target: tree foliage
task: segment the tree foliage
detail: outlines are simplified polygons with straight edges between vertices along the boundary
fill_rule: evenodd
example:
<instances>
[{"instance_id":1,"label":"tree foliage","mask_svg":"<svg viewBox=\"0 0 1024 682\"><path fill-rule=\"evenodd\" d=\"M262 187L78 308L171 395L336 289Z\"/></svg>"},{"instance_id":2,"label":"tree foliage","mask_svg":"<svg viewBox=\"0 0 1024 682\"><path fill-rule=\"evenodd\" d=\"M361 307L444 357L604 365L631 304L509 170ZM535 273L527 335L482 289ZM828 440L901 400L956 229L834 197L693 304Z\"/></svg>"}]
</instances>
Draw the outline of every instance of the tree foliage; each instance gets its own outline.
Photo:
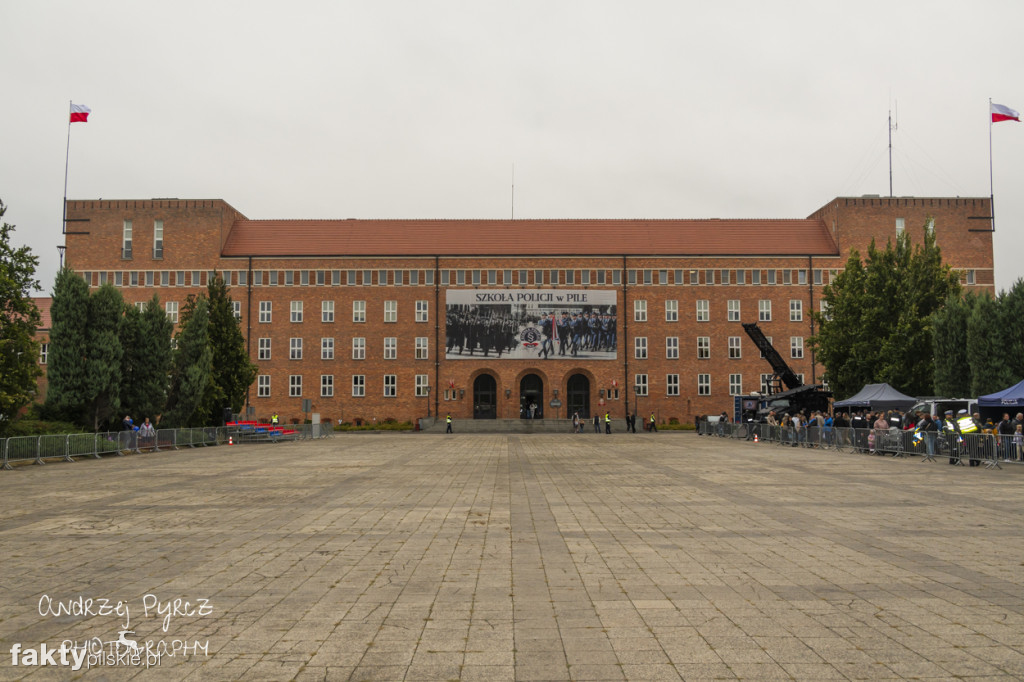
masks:
<instances>
[{"instance_id":1,"label":"tree foliage","mask_svg":"<svg viewBox=\"0 0 1024 682\"><path fill-rule=\"evenodd\" d=\"M84 369L87 351L87 331L89 315L89 295L88 286L82 278L66 266L57 273L52 294L50 341L47 372L48 386L45 407L47 417L85 424L83 409L87 399L86 376Z\"/></svg>"},{"instance_id":2,"label":"tree foliage","mask_svg":"<svg viewBox=\"0 0 1024 682\"><path fill-rule=\"evenodd\" d=\"M39 345L34 336L40 322L40 312L32 300L31 291L39 286L34 274L39 260L28 247L14 248L10 242L15 227L5 222L0 225L0 434L5 433L11 421L21 408L28 404L34 396L39 370L37 364ZM6 207L0 200L0 219L6 213Z\"/></svg>"},{"instance_id":3,"label":"tree foliage","mask_svg":"<svg viewBox=\"0 0 1024 682\"><path fill-rule=\"evenodd\" d=\"M905 232L880 251L872 240L864 263L857 251L851 251L845 269L824 289L825 314L815 313L819 333L810 341L816 350L816 359L826 366L826 375L835 394L842 397L854 394L868 383L885 382L910 395L931 394L934 377L932 328L932 314L952 295L960 292L959 278L941 259L941 253L932 233L925 227L921 245L912 246Z\"/></svg>"},{"instance_id":4,"label":"tree foliage","mask_svg":"<svg viewBox=\"0 0 1024 682\"><path fill-rule=\"evenodd\" d=\"M215 395L219 401L208 418L209 423L218 423L222 415L222 408L230 406L233 412L239 412L244 402L247 391L257 376L258 369L249 357L239 322L235 316L229 290L219 273L207 284L210 309L210 344L214 359L213 383L217 389Z\"/></svg>"},{"instance_id":5,"label":"tree foliage","mask_svg":"<svg viewBox=\"0 0 1024 682\"><path fill-rule=\"evenodd\" d=\"M158 298L155 294L142 310L133 305L126 306L121 326L121 341L123 349L122 404L126 412L136 417L139 422L148 416L155 424L166 403L171 352L171 342L173 326L160 306Z\"/></svg>"},{"instance_id":6,"label":"tree foliage","mask_svg":"<svg viewBox=\"0 0 1024 682\"><path fill-rule=\"evenodd\" d=\"M105 284L88 299L89 317L86 336L87 349L84 370L86 385L85 413L91 420L93 430L99 430L100 425L108 422L121 407L120 396L123 352L119 332L124 303L120 293L112 284Z\"/></svg>"},{"instance_id":7,"label":"tree foliage","mask_svg":"<svg viewBox=\"0 0 1024 682\"><path fill-rule=\"evenodd\" d=\"M933 333L934 379L934 390L937 395L951 397L965 397L971 394L971 372L968 360L968 344L967 337L968 319L976 299L972 293L964 297L950 296L941 308L932 315Z\"/></svg>"},{"instance_id":8,"label":"tree foliage","mask_svg":"<svg viewBox=\"0 0 1024 682\"><path fill-rule=\"evenodd\" d=\"M213 357L209 341L209 303L205 296L195 297L190 295L184 308L180 330L175 338L177 347L173 354L170 388L168 398L167 413L165 419L172 427L202 426L215 398L212 378L213 370Z\"/></svg>"}]
</instances>

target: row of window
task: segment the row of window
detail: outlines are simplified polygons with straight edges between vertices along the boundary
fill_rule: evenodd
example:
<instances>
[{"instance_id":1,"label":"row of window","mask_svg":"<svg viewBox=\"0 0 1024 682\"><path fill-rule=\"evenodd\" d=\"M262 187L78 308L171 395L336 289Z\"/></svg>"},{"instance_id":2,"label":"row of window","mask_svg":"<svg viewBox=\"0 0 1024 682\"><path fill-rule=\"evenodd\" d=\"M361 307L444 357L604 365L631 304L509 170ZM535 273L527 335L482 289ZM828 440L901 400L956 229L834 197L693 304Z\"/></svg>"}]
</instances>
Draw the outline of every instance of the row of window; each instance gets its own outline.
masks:
<instances>
[{"instance_id":1,"label":"row of window","mask_svg":"<svg viewBox=\"0 0 1024 682\"><path fill-rule=\"evenodd\" d=\"M351 342L351 356L353 360L365 360L367 346L365 337L352 337ZM415 337L414 356L417 360L429 360L429 342L428 337ZM258 338L257 360L272 360L272 340L268 337ZM335 339L331 337L322 337L320 346L322 360L335 360ZM298 337L289 338L289 360L303 360L303 339ZM383 354L384 359L397 359L397 353L398 341L397 337L384 337Z\"/></svg>"},{"instance_id":2,"label":"row of window","mask_svg":"<svg viewBox=\"0 0 1024 682\"><path fill-rule=\"evenodd\" d=\"M696 300L696 321L701 322L710 322L710 300ZM803 300L794 299L789 301L789 321L794 322L803 321ZM741 300L727 300L727 320L731 322L741 322ZM763 322L772 321L772 300L761 299L758 303L758 321ZM675 322L679 320L679 300L667 300L664 307L665 311L665 322ZM646 300L640 299L634 301L634 322L646 322L648 318L648 305ZM822 299L820 304L822 313L827 313L827 303Z\"/></svg>"},{"instance_id":3,"label":"row of window","mask_svg":"<svg viewBox=\"0 0 1024 682\"><path fill-rule=\"evenodd\" d=\"M634 358L641 360L648 358L648 337L634 337ZM679 359L679 337L665 337L665 359ZM698 336L697 341L697 359L710 359L711 337L707 336ZM728 339L728 358L733 359L741 359L742 337L731 335ZM804 337L790 336L790 343L791 358L800 359L804 357ZM769 343L773 342L771 337L766 337ZM764 357L762 352L759 357Z\"/></svg>"},{"instance_id":4,"label":"row of window","mask_svg":"<svg viewBox=\"0 0 1024 682\"><path fill-rule=\"evenodd\" d=\"M373 269L368 270L252 270L252 285L257 286L434 286L434 270ZM622 270L573 270L551 269L513 270L445 269L440 271L441 286L536 286L540 285L591 286L621 286ZM806 285L808 270L804 269L761 270L757 269L681 269L671 270L627 269L627 283L632 286L643 285ZM83 271L81 275L91 287L110 283L118 287L157 286L206 286L214 277L215 271L191 270L108 271ZM249 286L249 270L228 271L219 272L228 286ZM819 286L826 283L826 271L833 281L838 270L812 269L812 283Z\"/></svg>"},{"instance_id":5,"label":"row of window","mask_svg":"<svg viewBox=\"0 0 1024 682\"><path fill-rule=\"evenodd\" d=\"M382 376L382 396L386 398L398 398L398 382L397 375L387 374ZM351 375L351 397L367 397L367 374ZM335 375L320 375L320 397L330 398L335 396ZM429 376L425 374L416 374L414 381L414 397L429 397ZM665 387L665 396L680 396L680 374L666 374ZM257 380L257 398L268 398L272 396L270 375L258 375ZM706 373L697 374L697 396L711 396L711 375ZM650 396L648 374L634 374L634 383L637 395L643 397ZM742 374L728 374L729 396L744 395L743 388ZM303 397L303 375L289 375L289 397ZM761 392L767 393L771 374L760 374ZM797 375L802 383L804 375Z\"/></svg>"}]
</instances>

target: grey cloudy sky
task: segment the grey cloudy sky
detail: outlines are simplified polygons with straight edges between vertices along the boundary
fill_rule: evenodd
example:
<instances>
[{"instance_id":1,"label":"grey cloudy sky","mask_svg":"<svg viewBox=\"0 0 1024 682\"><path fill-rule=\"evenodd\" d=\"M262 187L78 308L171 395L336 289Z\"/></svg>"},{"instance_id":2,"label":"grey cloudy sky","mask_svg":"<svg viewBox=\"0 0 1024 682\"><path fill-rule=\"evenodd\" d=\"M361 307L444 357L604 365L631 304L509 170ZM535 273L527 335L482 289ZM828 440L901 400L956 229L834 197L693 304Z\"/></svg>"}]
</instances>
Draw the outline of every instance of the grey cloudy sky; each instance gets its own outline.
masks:
<instances>
[{"instance_id":1,"label":"grey cloudy sky","mask_svg":"<svg viewBox=\"0 0 1024 682\"><path fill-rule=\"evenodd\" d=\"M69 100L92 107L89 123L72 125L68 195L70 199L223 198L250 218L503 218L510 217L515 166L515 218L803 218L836 196L889 193L887 112L898 108L893 157L894 193L901 196L989 196L989 99L1024 112L1019 46L1024 6L1019 0L838 2L530 1L225 2L210 0L173 2L14 0L0 4L0 63L4 64L0 191L18 242L29 244L40 258L42 290L50 291L57 266ZM994 125L996 282L1002 289L1024 275L1024 124L1007 122Z\"/></svg>"}]
</instances>

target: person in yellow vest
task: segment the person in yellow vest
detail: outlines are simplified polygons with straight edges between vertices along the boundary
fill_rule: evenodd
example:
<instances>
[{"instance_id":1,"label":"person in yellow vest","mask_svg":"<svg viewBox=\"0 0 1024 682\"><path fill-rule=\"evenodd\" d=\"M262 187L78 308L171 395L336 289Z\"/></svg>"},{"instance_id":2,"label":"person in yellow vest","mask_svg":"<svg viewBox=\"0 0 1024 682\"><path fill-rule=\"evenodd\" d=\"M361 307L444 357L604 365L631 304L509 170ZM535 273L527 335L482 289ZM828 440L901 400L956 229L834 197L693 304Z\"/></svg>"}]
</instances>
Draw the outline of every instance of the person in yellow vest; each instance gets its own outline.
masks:
<instances>
[{"instance_id":1,"label":"person in yellow vest","mask_svg":"<svg viewBox=\"0 0 1024 682\"><path fill-rule=\"evenodd\" d=\"M960 459L959 450L962 439L959 429L958 422L954 419L952 410L947 410L944 415L944 419L942 423L942 429L949 448L949 464L955 465L960 463Z\"/></svg>"},{"instance_id":2,"label":"person in yellow vest","mask_svg":"<svg viewBox=\"0 0 1024 682\"><path fill-rule=\"evenodd\" d=\"M446 433L453 433L452 428L452 418L450 414L451 413L447 413L446 420Z\"/></svg>"},{"instance_id":3,"label":"person in yellow vest","mask_svg":"<svg viewBox=\"0 0 1024 682\"><path fill-rule=\"evenodd\" d=\"M958 411L957 419L957 423L961 434L964 435L979 432L979 425L977 421L973 419L966 409L962 409ZM965 440L964 446L968 453L969 461L969 466L974 467L980 465L979 443L976 436Z\"/></svg>"},{"instance_id":4,"label":"person in yellow vest","mask_svg":"<svg viewBox=\"0 0 1024 682\"><path fill-rule=\"evenodd\" d=\"M652 432L657 432L657 430L655 414L652 412L649 422L650 425L648 429Z\"/></svg>"},{"instance_id":5,"label":"person in yellow vest","mask_svg":"<svg viewBox=\"0 0 1024 682\"><path fill-rule=\"evenodd\" d=\"M606 434L611 434L611 424L610 413L606 411L604 418L605 424L605 430Z\"/></svg>"},{"instance_id":6,"label":"person in yellow vest","mask_svg":"<svg viewBox=\"0 0 1024 682\"><path fill-rule=\"evenodd\" d=\"M277 413L274 413L271 418L271 423L273 426L277 426L279 422L279 418Z\"/></svg>"}]
</instances>

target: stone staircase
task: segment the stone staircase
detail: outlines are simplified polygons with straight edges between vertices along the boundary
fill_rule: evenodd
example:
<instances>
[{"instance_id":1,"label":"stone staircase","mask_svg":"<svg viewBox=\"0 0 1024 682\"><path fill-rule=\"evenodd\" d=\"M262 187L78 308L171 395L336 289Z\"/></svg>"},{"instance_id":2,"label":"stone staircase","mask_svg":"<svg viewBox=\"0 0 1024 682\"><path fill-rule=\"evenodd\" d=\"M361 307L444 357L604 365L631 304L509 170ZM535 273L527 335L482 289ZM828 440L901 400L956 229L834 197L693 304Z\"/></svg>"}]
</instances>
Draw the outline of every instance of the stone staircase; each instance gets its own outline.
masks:
<instances>
[{"instance_id":1,"label":"stone staircase","mask_svg":"<svg viewBox=\"0 0 1024 682\"><path fill-rule=\"evenodd\" d=\"M453 435L464 433L510 433L517 434L540 433L559 433L572 434L572 420L564 419L481 419L477 420L465 419L453 419ZM420 431L430 433L445 433L446 429L445 418L420 418ZM612 433L624 433L626 429L626 421L622 418L612 418ZM591 422L586 423L583 434L595 435L591 417ZM604 423L602 417L601 428L604 433Z\"/></svg>"}]
</instances>

